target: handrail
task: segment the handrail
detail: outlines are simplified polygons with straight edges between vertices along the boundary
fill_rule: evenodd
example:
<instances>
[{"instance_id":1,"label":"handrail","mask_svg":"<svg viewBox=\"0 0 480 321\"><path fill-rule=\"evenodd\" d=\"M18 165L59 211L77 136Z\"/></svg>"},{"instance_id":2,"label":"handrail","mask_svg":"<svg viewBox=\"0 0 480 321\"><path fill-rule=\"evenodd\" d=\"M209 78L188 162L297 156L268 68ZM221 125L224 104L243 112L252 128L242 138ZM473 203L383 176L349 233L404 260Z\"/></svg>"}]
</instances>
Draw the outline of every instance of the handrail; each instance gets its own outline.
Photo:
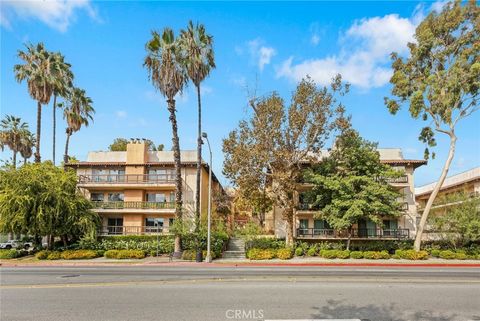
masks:
<instances>
[{"instance_id":1,"label":"handrail","mask_svg":"<svg viewBox=\"0 0 480 321\"><path fill-rule=\"evenodd\" d=\"M175 183L175 175L169 174L117 174L113 175L78 175L78 182L81 183L109 184L124 183L130 184L141 183L146 183L144 184L153 183Z\"/></svg>"},{"instance_id":2,"label":"handrail","mask_svg":"<svg viewBox=\"0 0 480 321\"><path fill-rule=\"evenodd\" d=\"M400 228L396 229L371 229L365 228L367 229L351 229L350 238L397 238L399 239L404 238L408 238L409 234L409 229ZM297 228L297 237L304 237L319 238L323 237L340 238L348 238L349 234L347 230L322 229L308 228Z\"/></svg>"},{"instance_id":3,"label":"handrail","mask_svg":"<svg viewBox=\"0 0 480 321\"><path fill-rule=\"evenodd\" d=\"M98 209L175 209L175 202L158 202L136 201L91 201L94 207Z\"/></svg>"},{"instance_id":4,"label":"handrail","mask_svg":"<svg viewBox=\"0 0 480 321\"><path fill-rule=\"evenodd\" d=\"M142 235L161 234L165 234L169 233L169 228L161 226L127 226L102 226L98 233L103 236L110 235Z\"/></svg>"}]
</instances>

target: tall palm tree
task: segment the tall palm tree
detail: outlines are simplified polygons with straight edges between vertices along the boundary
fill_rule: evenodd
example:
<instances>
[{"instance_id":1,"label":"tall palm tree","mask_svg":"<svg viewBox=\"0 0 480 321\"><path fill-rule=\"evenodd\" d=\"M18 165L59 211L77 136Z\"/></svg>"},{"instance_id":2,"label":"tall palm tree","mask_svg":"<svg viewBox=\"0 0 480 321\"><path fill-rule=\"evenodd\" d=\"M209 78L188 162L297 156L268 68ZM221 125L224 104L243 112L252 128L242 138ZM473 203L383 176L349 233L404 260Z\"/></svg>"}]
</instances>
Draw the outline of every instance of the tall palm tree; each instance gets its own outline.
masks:
<instances>
[{"instance_id":1,"label":"tall palm tree","mask_svg":"<svg viewBox=\"0 0 480 321\"><path fill-rule=\"evenodd\" d=\"M21 138L21 146L19 151L24 161L23 164L25 165L27 161L27 159L31 157L33 153L33 148L35 144L35 138L33 134L29 131L26 131L24 135Z\"/></svg>"},{"instance_id":2,"label":"tall palm tree","mask_svg":"<svg viewBox=\"0 0 480 321\"><path fill-rule=\"evenodd\" d=\"M66 98L73 86L73 80L74 76L71 70L71 65L64 60L64 56L59 52L53 54L54 62L53 68L54 72L53 95L53 135L52 158L53 163L55 166L56 156L56 110L59 105L57 105L57 97L60 96Z\"/></svg>"},{"instance_id":3,"label":"tall palm tree","mask_svg":"<svg viewBox=\"0 0 480 321\"><path fill-rule=\"evenodd\" d=\"M14 168L16 168L17 160L17 153L21 151L22 143L22 137L28 132L28 124L21 121L21 118L15 117L12 115L6 115L4 119L0 123L0 144L3 151L3 147L6 146L14 153L12 159Z\"/></svg>"},{"instance_id":4,"label":"tall palm tree","mask_svg":"<svg viewBox=\"0 0 480 321\"><path fill-rule=\"evenodd\" d=\"M148 71L149 78L152 82L153 86L158 89L163 96L167 98L168 110L170 114L169 120L172 126L172 142L174 154L174 161L176 174L175 183L176 189L175 193L176 205L175 215L179 221L182 217L182 193L181 162L180 149L177 128L176 110L174 97L177 93L181 93L187 82L187 76L183 64L182 52L178 41L175 37L173 31L169 28L165 28L161 35L156 31L152 31L152 37L146 44L147 55L143 62ZM181 251L181 242L180 235L176 234L175 241L175 252L177 256Z\"/></svg>"},{"instance_id":5,"label":"tall palm tree","mask_svg":"<svg viewBox=\"0 0 480 321\"><path fill-rule=\"evenodd\" d=\"M66 134L67 136L65 145L64 160L65 165L69 160L68 151L70 136L75 132L79 131L82 126L88 126L89 122L93 120L93 114L96 112L92 106L93 102L91 98L87 96L85 90L78 88L73 88L65 104L64 109L64 117L67 123Z\"/></svg>"},{"instance_id":6,"label":"tall palm tree","mask_svg":"<svg viewBox=\"0 0 480 321\"><path fill-rule=\"evenodd\" d=\"M184 51L184 62L188 77L192 81L195 86L197 91L198 113L197 158L196 191L195 199L196 205L196 229L198 233L200 219L200 187L202 152L202 148L201 109L201 95L200 84L209 74L211 70L215 68L213 45L213 37L207 34L203 24L197 24L195 26L191 20L186 31L182 29L180 39L181 46Z\"/></svg>"},{"instance_id":7,"label":"tall palm tree","mask_svg":"<svg viewBox=\"0 0 480 321\"><path fill-rule=\"evenodd\" d=\"M17 55L23 62L23 64L18 64L14 66L14 71L16 80L21 83L23 80L27 80L29 94L33 99L37 101L37 118L35 162L39 163L41 160L40 151L41 129L41 120L42 104L48 104L52 95L53 89L54 78L52 74L53 59L53 55L45 49L43 43L38 43L36 46L30 44L26 45L27 50L25 51L19 50Z\"/></svg>"}]
</instances>

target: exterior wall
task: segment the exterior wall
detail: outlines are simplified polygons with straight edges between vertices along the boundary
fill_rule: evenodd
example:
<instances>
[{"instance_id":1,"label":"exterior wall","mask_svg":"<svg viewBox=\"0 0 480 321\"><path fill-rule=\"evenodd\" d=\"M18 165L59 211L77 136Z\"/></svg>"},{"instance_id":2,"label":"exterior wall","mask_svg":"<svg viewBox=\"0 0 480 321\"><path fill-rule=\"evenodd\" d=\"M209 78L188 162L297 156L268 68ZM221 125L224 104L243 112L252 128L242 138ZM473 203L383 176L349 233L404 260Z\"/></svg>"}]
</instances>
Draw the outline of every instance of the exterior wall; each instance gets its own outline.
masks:
<instances>
[{"instance_id":1,"label":"exterior wall","mask_svg":"<svg viewBox=\"0 0 480 321\"><path fill-rule=\"evenodd\" d=\"M143 183L139 176L128 176L132 175L147 175L149 168L174 169L173 158L173 152L169 151L163 152L152 152L147 150L146 143L128 143L126 152L89 152L87 163L92 163L84 166L76 166L77 176L93 176L93 168L106 169L124 169L126 181L98 184L93 177L90 182L80 185L80 189L86 198L90 199L92 193L104 193L104 202L108 202L108 194L114 192L124 192L124 202L146 202L146 193L162 192L166 194L167 202L169 202L169 194L175 191L174 183L170 182L164 185L153 185L149 183ZM170 207L164 208L153 208L143 207L137 208L117 207L104 207L93 209L98 212L102 219L103 226L107 227L109 218L123 218L123 227L133 228L128 232L124 229L124 234L132 234L144 229L146 218L163 218L163 226L168 232L169 219L175 217L175 209ZM182 163L187 162L181 169L184 208L183 217L189 219L194 219L196 179L196 151L181 151ZM206 216L208 199L208 172L203 165L201 180L201 210ZM220 184L213 179L212 189L221 190ZM122 163L126 165L117 165Z\"/></svg>"}]
</instances>

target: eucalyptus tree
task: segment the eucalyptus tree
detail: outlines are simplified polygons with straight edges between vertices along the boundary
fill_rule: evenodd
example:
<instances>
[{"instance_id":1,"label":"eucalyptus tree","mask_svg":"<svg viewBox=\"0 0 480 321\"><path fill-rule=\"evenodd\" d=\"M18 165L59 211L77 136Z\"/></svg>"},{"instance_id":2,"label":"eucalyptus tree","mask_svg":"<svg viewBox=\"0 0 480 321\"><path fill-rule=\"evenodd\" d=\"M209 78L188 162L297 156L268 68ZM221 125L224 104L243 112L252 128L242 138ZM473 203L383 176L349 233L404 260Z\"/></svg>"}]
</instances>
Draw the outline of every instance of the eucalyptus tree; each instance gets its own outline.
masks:
<instances>
[{"instance_id":1,"label":"eucalyptus tree","mask_svg":"<svg viewBox=\"0 0 480 321\"><path fill-rule=\"evenodd\" d=\"M152 30L152 38L147 42L145 47L147 52L143 65L147 69L149 79L153 85L167 100L168 110L170 114L169 118L172 128L172 147L174 154L175 174L175 184L176 188L175 192L176 206L175 213L177 220L182 220L182 189L181 166L181 158L176 115L175 96L183 90L186 85L187 77L183 62L184 58L179 41L175 38L174 33L170 28L165 28L161 34ZM175 251L177 256L181 250L181 243L180 234L176 232L175 243Z\"/></svg>"},{"instance_id":2,"label":"eucalyptus tree","mask_svg":"<svg viewBox=\"0 0 480 321\"><path fill-rule=\"evenodd\" d=\"M7 146L11 150L13 154L12 159L14 168L16 168L17 160L17 155L22 149L22 141L23 137L29 134L28 124L21 121L21 118L10 115L6 115L4 119L0 123L0 146L2 147Z\"/></svg>"},{"instance_id":3,"label":"eucalyptus tree","mask_svg":"<svg viewBox=\"0 0 480 321\"><path fill-rule=\"evenodd\" d=\"M73 86L73 80L74 76L71 70L71 65L64 60L64 56L59 52L53 54L54 61L53 69L54 73L53 82L53 109L53 133L52 158L53 164L55 164L56 158L56 109L61 105L57 105L57 97L60 96L67 99L69 92Z\"/></svg>"},{"instance_id":4,"label":"eucalyptus tree","mask_svg":"<svg viewBox=\"0 0 480 321\"><path fill-rule=\"evenodd\" d=\"M43 42L36 45L30 44L26 45L26 51L19 50L17 55L24 63L13 66L16 80L21 83L26 80L28 87L28 91L32 99L37 100L37 120L35 158L35 162L39 163L41 160L40 150L41 132L41 123L42 105L48 104L52 95L54 88L54 73L52 68L54 65L54 56L44 48Z\"/></svg>"},{"instance_id":5,"label":"eucalyptus tree","mask_svg":"<svg viewBox=\"0 0 480 321\"><path fill-rule=\"evenodd\" d=\"M449 151L439 178L428 200L418 225L414 246L415 250L420 251L422 235L433 203L446 177L455 154L457 138L455 131L460 121L469 116L480 108L478 104L480 83L480 10L476 0L472 0L462 5L461 0L446 4L441 12L432 12L420 23L415 32L416 43L408 43L410 54L408 58L401 58L396 53L392 54L394 74L391 78L393 99L385 98L386 105L392 114L397 114L402 104L408 104L411 117L430 122L421 131L419 139L430 147L434 147L436 143L435 135L439 133L447 136L449 140ZM425 151L425 158L429 159L430 153L428 147Z\"/></svg>"},{"instance_id":6,"label":"eucalyptus tree","mask_svg":"<svg viewBox=\"0 0 480 321\"><path fill-rule=\"evenodd\" d=\"M181 46L184 51L184 63L188 78L192 81L196 88L198 109L197 158L196 190L195 199L196 206L195 210L196 214L196 229L198 230L200 222L200 186L202 154L201 99L201 83L210 73L215 67L213 44L213 37L207 33L203 24L198 24L194 25L192 21L190 21L186 30L181 30L180 41Z\"/></svg>"},{"instance_id":7,"label":"eucalyptus tree","mask_svg":"<svg viewBox=\"0 0 480 321\"><path fill-rule=\"evenodd\" d=\"M93 122L93 115L95 111L92 105L93 103L91 98L87 96L85 90L76 87L72 89L72 90L63 107L64 109L64 118L67 122L66 135L66 139L64 157L64 163L68 163L69 159L68 152L70 137L73 133L79 131L82 126L88 126L91 120Z\"/></svg>"}]
</instances>

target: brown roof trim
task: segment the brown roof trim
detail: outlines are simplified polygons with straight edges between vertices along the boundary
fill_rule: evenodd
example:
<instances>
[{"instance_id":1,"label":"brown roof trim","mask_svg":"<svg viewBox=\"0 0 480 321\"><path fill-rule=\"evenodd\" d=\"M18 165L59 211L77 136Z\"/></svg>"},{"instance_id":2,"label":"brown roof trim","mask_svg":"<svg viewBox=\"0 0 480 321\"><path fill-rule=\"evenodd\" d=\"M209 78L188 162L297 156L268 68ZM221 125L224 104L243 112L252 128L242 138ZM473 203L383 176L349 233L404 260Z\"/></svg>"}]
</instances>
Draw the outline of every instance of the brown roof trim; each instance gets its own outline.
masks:
<instances>
[{"instance_id":1,"label":"brown roof trim","mask_svg":"<svg viewBox=\"0 0 480 321\"><path fill-rule=\"evenodd\" d=\"M402 165L413 165L414 168L420 167L421 166L427 164L427 161L425 160L403 159L399 160L391 159L393 160L380 160L381 163L395 165L395 164Z\"/></svg>"}]
</instances>

